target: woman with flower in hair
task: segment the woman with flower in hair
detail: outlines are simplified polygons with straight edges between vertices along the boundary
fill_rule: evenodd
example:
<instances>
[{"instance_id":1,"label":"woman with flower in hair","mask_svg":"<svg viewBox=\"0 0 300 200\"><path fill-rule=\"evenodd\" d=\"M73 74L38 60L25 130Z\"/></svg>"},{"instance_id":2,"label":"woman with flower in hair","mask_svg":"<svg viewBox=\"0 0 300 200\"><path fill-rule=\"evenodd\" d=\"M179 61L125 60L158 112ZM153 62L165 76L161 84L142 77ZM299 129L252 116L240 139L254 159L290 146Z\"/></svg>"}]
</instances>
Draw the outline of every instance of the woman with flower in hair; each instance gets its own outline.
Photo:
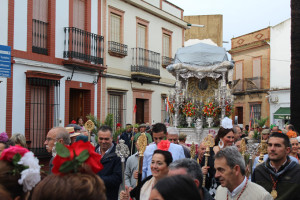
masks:
<instances>
[{"instance_id":1,"label":"woman with flower in hair","mask_svg":"<svg viewBox=\"0 0 300 200\"><path fill-rule=\"evenodd\" d=\"M3 151L0 158L0 183L1 193L9 197L9 199L18 200L23 200L27 199L30 194L30 192L36 185L41 179L40 171L40 167L38 159L34 156L32 152L27 149L20 146L11 146ZM1 200L4 197L0 196Z\"/></svg>"},{"instance_id":2,"label":"woman with flower in hair","mask_svg":"<svg viewBox=\"0 0 300 200\"><path fill-rule=\"evenodd\" d=\"M232 120L227 117L226 117L222 120L221 125L221 126L215 138L215 145L213 148L214 153L216 154L219 150L224 148L227 146L232 146L234 143L234 136L233 129Z\"/></svg>"},{"instance_id":3,"label":"woman with flower in hair","mask_svg":"<svg viewBox=\"0 0 300 200\"><path fill-rule=\"evenodd\" d=\"M62 200L70 200L68 199L77 200L106 200L105 187L104 183L97 173L104 168L100 162L101 158L101 155L95 152L95 147L91 143L80 140L69 146L65 146L60 143L56 143L56 148L57 154L53 161L53 165L52 174L43 179L34 190L32 197L32 200L53 200L57 199Z\"/></svg>"},{"instance_id":4,"label":"woman with flower in hair","mask_svg":"<svg viewBox=\"0 0 300 200\"><path fill-rule=\"evenodd\" d=\"M151 166L150 164L152 174L146 178L138 185L133 189L131 188L126 187L126 191L121 191L120 196L120 200L128 200L130 195L131 198L135 198L137 200L148 200L150 196L151 191L155 184L161 179L167 176L169 169L169 165L173 160L171 153L169 151L163 150L160 149L160 145L158 143L158 149L154 151L154 153L152 159Z\"/></svg>"}]
</instances>

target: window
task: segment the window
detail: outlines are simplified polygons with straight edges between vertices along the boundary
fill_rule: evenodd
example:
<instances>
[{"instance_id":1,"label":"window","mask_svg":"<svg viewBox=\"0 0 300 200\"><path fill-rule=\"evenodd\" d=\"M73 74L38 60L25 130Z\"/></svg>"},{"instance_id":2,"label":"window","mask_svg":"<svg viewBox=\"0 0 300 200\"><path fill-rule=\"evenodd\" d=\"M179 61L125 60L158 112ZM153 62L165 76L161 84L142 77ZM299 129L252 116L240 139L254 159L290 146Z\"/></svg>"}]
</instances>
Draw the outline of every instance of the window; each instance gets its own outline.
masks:
<instances>
[{"instance_id":1,"label":"window","mask_svg":"<svg viewBox=\"0 0 300 200\"><path fill-rule=\"evenodd\" d=\"M252 122L250 123L254 124L254 120L257 119L255 120L260 120L261 116L261 104L250 104L250 120L251 118L251 114L252 116Z\"/></svg>"},{"instance_id":2,"label":"window","mask_svg":"<svg viewBox=\"0 0 300 200\"><path fill-rule=\"evenodd\" d=\"M166 95L162 95L161 100L161 107L162 105L161 110L161 122L168 122L168 118L167 105L167 99Z\"/></svg>"},{"instance_id":3,"label":"window","mask_svg":"<svg viewBox=\"0 0 300 200\"><path fill-rule=\"evenodd\" d=\"M165 67L173 62L171 48L172 50L172 31L170 31L164 28L162 28L162 66Z\"/></svg>"},{"instance_id":4,"label":"window","mask_svg":"<svg viewBox=\"0 0 300 200\"><path fill-rule=\"evenodd\" d=\"M167 57L171 57L170 54L170 35L164 34L163 35L163 53L162 51L163 56Z\"/></svg>"},{"instance_id":5,"label":"window","mask_svg":"<svg viewBox=\"0 0 300 200\"><path fill-rule=\"evenodd\" d=\"M243 61L239 61L234 65L236 65L235 70L235 80L238 81L239 81L235 87L235 89L234 87L235 91L242 91L243 89Z\"/></svg>"},{"instance_id":6,"label":"window","mask_svg":"<svg viewBox=\"0 0 300 200\"><path fill-rule=\"evenodd\" d=\"M41 54L48 55L47 43L48 37L48 0L33 0L33 13L32 24L32 52Z\"/></svg>"},{"instance_id":7,"label":"window","mask_svg":"<svg viewBox=\"0 0 300 200\"><path fill-rule=\"evenodd\" d=\"M109 24L108 28L109 32L108 37L108 53L112 56L120 57L124 57L127 56L127 45L123 44L123 35L124 11L118 9L111 6L109 6Z\"/></svg>"},{"instance_id":8,"label":"window","mask_svg":"<svg viewBox=\"0 0 300 200\"><path fill-rule=\"evenodd\" d=\"M115 131L115 128L117 123L121 123L123 126L126 122L126 110L125 93L121 92L117 92L113 91L114 92L109 92L109 100L108 113L113 114L113 131Z\"/></svg>"},{"instance_id":9,"label":"window","mask_svg":"<svg viewBox=\"0 0 300 200\"><path fill-rule=\"evenodd\" d=\"M115 42L120 43L121 41L120 36L121 38L121 33L120 35L121 29L120 31L121 25L121 17L112 13L111 12L110 25L111 30L110 33L110 40Z\"/></svg>"},{"instance_id":10,"label":"window","mask_svg":"<svg viewBox=\"0 0 300 200\"><path fill-rule=\"evenodd\" d=\"M44 142L48 131L53 127L59 126L59 108L60 104L59 102L60 84L60 80L53 80L40 78L30 77L27 73L26 98L26 111L25 134L26 138L30 141L30 150L34 152L38 156L49 156L44 147Z\"/></svg>"},{"instance_id":11,"label":"window","mask_svg":"<svg viewBox=\"0 0 300 200\"><path fill-rule=\"evenodd\" d=\"M253 81L257 88L258 89L262 88L261 87L261 57L256 57L258 58L253 58Z\"/></svg>"},{"instance_id":12,"label":"window","mask_svg":"<svg viewBox=\"0 0 300 200\"><path fill-rule=\"evenodd\" d=\"M137 38L138 36L137 41L137 47L141 48L146 49L146 26L139 24L138 25L138 30L137 35L138 33Z\"/></svg>"}]
</instances>

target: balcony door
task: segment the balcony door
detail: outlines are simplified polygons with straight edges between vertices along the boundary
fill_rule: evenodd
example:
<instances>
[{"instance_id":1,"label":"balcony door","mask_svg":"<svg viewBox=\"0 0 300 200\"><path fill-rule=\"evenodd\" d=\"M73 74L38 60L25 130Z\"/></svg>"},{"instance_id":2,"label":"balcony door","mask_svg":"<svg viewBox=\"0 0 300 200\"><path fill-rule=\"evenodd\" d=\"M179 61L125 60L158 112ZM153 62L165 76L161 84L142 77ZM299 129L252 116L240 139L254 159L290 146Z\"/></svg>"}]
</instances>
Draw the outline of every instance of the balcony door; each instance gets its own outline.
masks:
<instances>
[{"instance_id":1,"label":"balcony door","mask_svg":"<svg viewBox=\"0 0 300 200\"><path fill-rule=\"evenodd\" d=\"M74 30L72 31L73 47L73 52L75 52L77 53L79 57L84 57L85 54L86 56L85 48L87 40L86 42L86 40L87 38L84 32L85 28L85 4L85 0L73 0L73 27L81 30Z\"/></svg>"},{"instance_id":2,"label":"balcony door","mask_svg":"<svg viewBox=\"0 0 300 200\"><path fill-rule=\"evenodd\" d=\"M138 66L147 66L147 61L146 44L146 32L147 27L143 25L139 24L138 23L138 27L137 32L138 30L137 39L137 58Z\"/></svg>"}]
</instances>

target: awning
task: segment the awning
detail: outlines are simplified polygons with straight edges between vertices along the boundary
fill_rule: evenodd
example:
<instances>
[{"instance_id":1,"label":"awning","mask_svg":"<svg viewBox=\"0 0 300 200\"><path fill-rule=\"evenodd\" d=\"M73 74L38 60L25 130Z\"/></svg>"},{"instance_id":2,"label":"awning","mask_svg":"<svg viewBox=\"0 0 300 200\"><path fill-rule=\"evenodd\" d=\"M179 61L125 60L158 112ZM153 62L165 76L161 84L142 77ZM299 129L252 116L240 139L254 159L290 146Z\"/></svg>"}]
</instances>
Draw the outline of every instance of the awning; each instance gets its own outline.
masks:
<instances>
[{"instance_id":1,"label":"awning","mask_svg":"<svg viewBox=\"0 0 300 200\"><path fill-rule=\"evenodd\" d=\"M285 119L289 120L290 118L290 107L280 107L274 114L274 119Z\"/></svg>"}]
</instances>

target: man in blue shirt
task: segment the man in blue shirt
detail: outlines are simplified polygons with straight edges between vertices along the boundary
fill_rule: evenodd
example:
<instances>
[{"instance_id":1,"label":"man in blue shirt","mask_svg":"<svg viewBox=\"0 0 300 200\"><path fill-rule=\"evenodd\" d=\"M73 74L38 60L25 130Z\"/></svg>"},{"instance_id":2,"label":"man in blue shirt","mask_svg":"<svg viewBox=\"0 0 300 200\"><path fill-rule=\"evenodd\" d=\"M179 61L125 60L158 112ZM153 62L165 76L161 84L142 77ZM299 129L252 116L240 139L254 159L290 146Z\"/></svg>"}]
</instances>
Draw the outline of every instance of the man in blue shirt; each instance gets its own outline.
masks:
<instances>
[{"instance_id":1,"label":"man in blue shirt","mask_svg":"<svg viewBox=\"0 0 300 200\"><path fill-rule=\"evenodd\" d=\"M150 166L152 158L153 153L157 148L157 144L162 140L166 140L167 133L167 129L165 125L162 123L157 123L153 125L152 132L154 143L153 143L146 147L146 149L144 153L143 168L143 179L147 177L152 174L151 171ZM183 147L177 144L170 143L170 145L168 151L172 154L173 160L174 161L180 159L185 158Z\"/></svg>"}]
</instances>

